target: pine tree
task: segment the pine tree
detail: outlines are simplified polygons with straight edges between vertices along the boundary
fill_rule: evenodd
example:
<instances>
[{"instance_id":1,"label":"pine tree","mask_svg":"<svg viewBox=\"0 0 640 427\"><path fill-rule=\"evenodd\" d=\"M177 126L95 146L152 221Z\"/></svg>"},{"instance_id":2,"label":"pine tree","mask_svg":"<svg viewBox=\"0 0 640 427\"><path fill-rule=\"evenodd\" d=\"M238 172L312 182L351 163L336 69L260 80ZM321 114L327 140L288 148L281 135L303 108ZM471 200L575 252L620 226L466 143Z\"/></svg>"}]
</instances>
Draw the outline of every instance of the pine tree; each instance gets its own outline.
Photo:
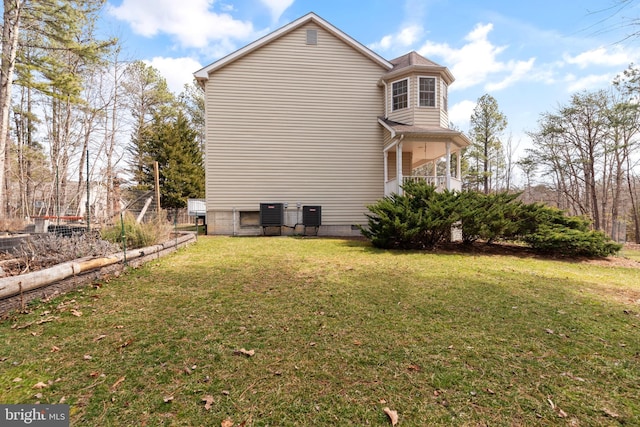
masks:
<instances>
[{"instance_id":1,"label":"pine tree","mask_svg":"<svg viewBox=\"0 0 640 427\"><path fill-rule=\"evenodd\" d=\"M142 189L149 188L148 184L154 183L146 183L146 177L150 174L149 167L153 170L153 165L150 166L146 156L148 152L146 145L148 138L149 126L161 115L168 115L175 107L176 102L173 94L169 91L166 81L157 69L140 61L135 61L128 66L123 86L129 95L128 100L132 118L133 118L131 142L128 150L130 155L129 168L137 187Z\"/></svg>"},{"instance_id":2,"label":"pine tree","mask_svg":"<svg viewBox=\"0 0 640 427\"><path fill-rule=\"evenodd\" d=\"M479 98L471 118L471 134L473 141L471 146L466 152L469 162L470 169L467 175L477 191L481 183L485 195L491 191L491 178L495 175L493 168L498 167L504 163L503 151L500 136L507 126L507 118L499 109L497 101L491 96L486 94Z\"/></svg>"},{"instance_id":3,"label":"pine tree","mask_svg":"<svg viewBox=\"0 0 640 427\"><path fill-rule=\"evenodd\" d=\"M197 132L190 126L189 122L183 113L179 111L175 114L167 117L156 113L153 123L144 130L148 136L145 146L147 163L157 161L159 166L159 174L161 201L161 206L166 209L176 209L186 207L186 198L204 198L204 171L202 154L197 138ZM145 184L152 185L154 179L152 167L147 167L144 179Z\"/></svg>"}]
</instances>

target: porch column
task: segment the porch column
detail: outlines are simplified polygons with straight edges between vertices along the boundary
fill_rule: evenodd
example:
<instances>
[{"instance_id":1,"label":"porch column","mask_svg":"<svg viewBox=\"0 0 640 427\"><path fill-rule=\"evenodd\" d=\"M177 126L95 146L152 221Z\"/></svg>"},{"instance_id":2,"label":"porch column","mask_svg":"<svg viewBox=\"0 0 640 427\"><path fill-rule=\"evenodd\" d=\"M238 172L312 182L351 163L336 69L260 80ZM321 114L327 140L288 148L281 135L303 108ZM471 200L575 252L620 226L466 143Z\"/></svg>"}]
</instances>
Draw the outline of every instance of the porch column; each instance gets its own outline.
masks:
<instances>
[{"instance_id":1,"label":"porch column","mask_svg":"<svg viewBox=\"0 0 640 427\"><path fill-rule=\"evenodd\" d=\"M437 159L436 159L432 161L433 173L433 184L436 188L438 186L437 177L438 177L437 168Z\"/></svg>"},{"instance_id":2,"label":"porch column","mask_svg":"<svg viewBox=\"0 0 640 427\"><path fill-rule=\"evenodd\" d=\"M446 145L446 171L445 175L446 183L446 188L447 190L451 190L451 142L447 140Z\"/></svg>"},{"instance_id":3,"label":"porch column","mask_svg":"<svg viewBox=\"0 0 640 427\"><path fill-rule=\"evenodd\" d=\"M456 169L456 178L459 180L461 180L461 150L459 149L456 153L456 158L457 162Z\"/></svg>"},{"instance_id":4,"label":"porch column","mask_svg":"<svg viewBox=\"0 0 640 427\"><path fill-rule=\"evenodd\" d=\"M398 189L398 194L403 194L402 185L403 185L402 160L403 162L402 155L402 150L403 144L400 140L397 145L396 152L396 172L398 183L397 181Z\"/></svg>"}]
</instances>

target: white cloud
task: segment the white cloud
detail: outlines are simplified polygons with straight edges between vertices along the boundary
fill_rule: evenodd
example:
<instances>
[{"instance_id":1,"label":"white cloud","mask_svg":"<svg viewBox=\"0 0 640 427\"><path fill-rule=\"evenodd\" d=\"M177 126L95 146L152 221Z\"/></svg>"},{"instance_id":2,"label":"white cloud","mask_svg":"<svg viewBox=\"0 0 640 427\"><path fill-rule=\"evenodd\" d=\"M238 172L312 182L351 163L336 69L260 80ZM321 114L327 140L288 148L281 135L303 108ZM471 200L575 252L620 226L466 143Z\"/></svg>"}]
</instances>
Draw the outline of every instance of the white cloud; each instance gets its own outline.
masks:
<instances>
[{"instance_id":1,"label":"white cloud","mask_svg":"<svg viewBox=\"0 0 640 427\"><path fill-rule=\"evenodd\" d=\"M492 24L478 25L464 38L468 42L459 49L454 48L445 43L435 43L428 41L417 51L422 55L428 57L437 56L442 58L456 78L456 83L452 86L452 90L467 88L486 81L488 74L504 71L506 65L496 60L497 56L505 50L507 46L495 46L487 40L488 33L494 28Z\"/></svg>"},{"instance_id":2,"label":"white cloud","mask_svg":"<svg viewBox=\"0 0 640 427\"><path fill-rule=\"evenodd\" d=\"M487 91L498 91L510 86L530 75L532 69L536 58L531 58L527 61L509 61L506 68L512 71L511 73L501 81L497 83L488 83L485 87Z\"/></svg>"},{"instance_id":3,"label":"white cloud","mask_svg":"<svg viewBox=\"0 0 640 427\"><path fill-rule=\"evenodd\" d=\"M476 101L464 100L457 103L449 108L448 115L450 123L454 124L454 125L462 130L466 130L469 126L470 118L476 105Z\"/></svg>"},{"instance_id":4,"label":"white cloud","mask_svg":"<svg viewBox=\"0 0 640 427\"><path fill-rule=\"evenodd\" d=\"M571 93L586 90L590 91L592 90L596 90L610 86L612 81L615 77L615 73L606 73L597 75L593 74L581 77L577 77L572 74L568 74L565 78L565 82L569 83L566 88L567 92Z\"/></svg>"},{"instance_id":5,"label":"white cloud","mask_svg":"<svg viewBox=\"0 0 640 427\"><path fill-rule=\"evenodd\" d=\"M274 22L278 21L283 12L291 6L294 2L294 0L260 0L264 5L268 7L271 13Z\"/></svg>"},{"instance_id":6,"label":"white cloud","mask_svg":"<svg viewBox=\"0 0 640 427\"><path fill-rule=\"evenodd\" d=\"M571 56L566 54L562 57L566 63L576 65L582 69L586 68L592 65L615 66L623 66L627 65L633 61L633 57L620 46L613 46L608 49L604 47L600 47L592 50L586 51L575 56Z\"/></svg>"},{"instance_id":7,"label":"white cloud","mask_svg":"<svg viewBox=\"0 0 640 427\"><path fill-rule=\"evenodd\" d=\"M127 22L135 33L147 37L152 37L162 33L172 36L184 47L204 48L209 45L211 41L220 42L225 42L232 39L245 40L251 37L254 31L252 23L234 19L231 15L224 13L216 13L212 11L213 0L185 0L181 1L169 0L123 0L119 6L107 5L107 12L119 20Z\"/></svg>"},{"instance_id":8,"label":"white cloud","mask_svg":"<svg viewBox=\"0 0 640 427\"><path fill-rule=\"evenodd\" d=\"M486 90L500 90L512 85L523 79L528 78L536 58L531 58L525 61L513 60L506 62L502 61L498 58L509 46L496 46L488 40L488 35L493 29L493 24L488 24L477 24L472 31L465 36L466 43L460 48L455 48L445 43L436 43L428 41L417 51L425 57L437 56L443 59L443 63L447 64L456 79L451 90L460 90L486 82L490 76L497 75L504 76L501 81L497 83L487 84Z\"/></svg>"},{"instance_id":9,"label":"white cloud","mask_svg":"<svg viewBox=\"0 0 640 427\"><path fill-rule=\"evenodd\" d=\"M144 62L156 68L165 79L170 90L176 94L180 93L184 89L184 85L193 82L193 72L194 72L203 67L196 59L185 57L179 58L159 57L155 57L150 60L145 60Z\"/></svg>"},{"instance_id":10,"label":"white cloud","mask_svg":"<svg viewBox=\"0 0 640 427\"><path fill-rule=\"evenodd\" d=\"M417 42L423 33L423 29L422 26L415 24L405 26L396 33L385 35L380 41L372 43L368 47L373 50L386 51L395 51L407 48Z\"/></svg>"}]
</instances>

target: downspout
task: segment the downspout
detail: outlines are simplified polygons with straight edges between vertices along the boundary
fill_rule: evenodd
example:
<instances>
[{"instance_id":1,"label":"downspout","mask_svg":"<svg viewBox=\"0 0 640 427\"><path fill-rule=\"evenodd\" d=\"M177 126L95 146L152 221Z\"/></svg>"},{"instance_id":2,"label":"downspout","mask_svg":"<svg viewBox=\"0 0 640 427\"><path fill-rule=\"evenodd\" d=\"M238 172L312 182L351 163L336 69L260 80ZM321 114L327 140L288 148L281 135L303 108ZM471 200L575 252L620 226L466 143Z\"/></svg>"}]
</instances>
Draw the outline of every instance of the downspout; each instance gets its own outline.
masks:
<instances>
[{"instance_id":1,"label":"downspout","mask_svg":"<svg viewBox=\"0 0 640 427\"><path fill-rule=\"evenodd\" d=\"M397 146L396 166L397 184L398 187L397 194L402 195L403 193L402 187L403 181L403 175L402 171L403 161L402 150L403 146L402 142L404 138L404 134L401 134L398 141Z\"/></svg>"},{"instance_id":2,"label":"downspout","mask_svg":"<svg viewBox=\"0 0 640 427\"><path fill-rule=\"evenodd\" d=\"M232 236L236 237L235 236L237 235L236 230L236 213L237 211L235 207L233 207L232 210Z\"/></svg>"},{"instance_id":3,"label":"downspout","mask_svg":"<svg viewBox=\"0 0 640 427\"><path fill-rule=\"evenodd\" d=\"M446 189L450 191L451 189L451 142L447 140L446 145L446 170L445 174L446 184Z\"/></svg>"},{"instance_id":4,"label":"downspout","mask_svg":"<svg viewBox=\"0 0 640 427\"><path fill-rule=\"evenodd\" d=\"M387 100L388 94L387 85L385 81L383 79L382 82L384 89L384 118L387 119L388 117L388 98Z\"/></svg>"}]
</instances>

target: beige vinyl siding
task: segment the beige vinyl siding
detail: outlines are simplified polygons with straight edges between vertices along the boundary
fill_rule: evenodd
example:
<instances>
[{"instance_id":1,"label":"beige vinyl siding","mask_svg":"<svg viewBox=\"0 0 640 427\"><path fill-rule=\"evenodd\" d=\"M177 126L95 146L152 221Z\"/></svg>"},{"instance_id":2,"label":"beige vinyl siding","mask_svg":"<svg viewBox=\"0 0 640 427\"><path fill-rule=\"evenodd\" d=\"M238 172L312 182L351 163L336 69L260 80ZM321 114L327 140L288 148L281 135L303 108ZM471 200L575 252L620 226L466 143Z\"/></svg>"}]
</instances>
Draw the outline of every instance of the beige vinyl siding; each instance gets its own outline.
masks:
<instances>
[{"instance_id":1,"label":"beige vinyl siding","mask_svg":"<svg viewBox=\"0 0 640 427\"><path fill-rule=\"evenodd\" d=\"M384 191L383 180L382 129L376 118L383 114L383 90L376 85L384 69L317 25L308 23L212 73L206 84L207 137L206 164L207 210L258 210L260 202L281 202L289 204L289 209L296 209L296 203L322 206L322 223L326 225L346 225L363 223L367 205L382 197ZM306 45L306 29L317 29L318 45Z\"/></svg>"}]
</instances>

